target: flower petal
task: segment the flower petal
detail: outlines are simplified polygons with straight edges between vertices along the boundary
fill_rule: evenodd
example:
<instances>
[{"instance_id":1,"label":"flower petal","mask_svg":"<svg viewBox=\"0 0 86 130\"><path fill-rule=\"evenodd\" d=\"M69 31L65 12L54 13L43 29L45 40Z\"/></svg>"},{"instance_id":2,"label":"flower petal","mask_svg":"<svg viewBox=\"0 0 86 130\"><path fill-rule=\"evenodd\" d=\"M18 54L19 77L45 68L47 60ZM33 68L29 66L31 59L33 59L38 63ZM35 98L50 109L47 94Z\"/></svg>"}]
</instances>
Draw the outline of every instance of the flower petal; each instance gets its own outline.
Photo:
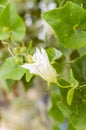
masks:
<instances>
[{"instance_id":1,"label":"flower petal","mask_svg":"<svg viewBox=\"0 0 86 130\"><path fill-rule=\"evenodd\" d=\"M46 51L42 48L41 48L42 60L44 60L44 62L48 64L49 62L49 61Z\"/></svg>"},{"instance_id":2,"label":"flower petal","mask_svg":"<svg viewBox=\"0 0 86 130\"><path fill-rule=\"evenodd\" d=\"M42 54L41 53L39 49L37 48L36 47L36 51L32 58L34 62L39 63L43 60Z\"/></svg>"},{"instance_id":3,"label":"flower petal","mask_svg":"<svg viewBox=\"0 0 86 130\"><path fill-rule=\"evenodd\" d=\"M34 64L30 64L26 63L23 65L20 66L22 67L29 70L31 72L29 73L38 74L38 71L34 62Z\"/></svg>"}]
</instances>

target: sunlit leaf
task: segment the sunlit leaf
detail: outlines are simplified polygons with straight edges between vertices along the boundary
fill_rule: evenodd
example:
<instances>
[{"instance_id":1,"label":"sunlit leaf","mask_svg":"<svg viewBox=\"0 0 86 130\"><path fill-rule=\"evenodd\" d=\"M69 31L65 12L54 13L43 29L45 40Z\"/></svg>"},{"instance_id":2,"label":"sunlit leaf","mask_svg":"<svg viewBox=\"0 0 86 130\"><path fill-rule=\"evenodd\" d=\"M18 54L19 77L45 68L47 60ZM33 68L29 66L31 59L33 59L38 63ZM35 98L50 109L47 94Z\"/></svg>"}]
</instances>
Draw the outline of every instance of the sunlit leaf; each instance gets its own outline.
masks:
<instances>
[{"instance_id":1,"label":"sunlit leaf","mask_svg":"<svg viewBox=\"0 0 86 130\"><path fill-rule=\"evenodd\" d=\"M79 82L74 78L73 74L72 69L70 72L70 80L72 87L76 88L77 86L78 88Z\"/></svg>"},{"instance_id":2,"label":"sunlit leaf","mask_svg":"<svg viewBox=\"0 0 86 130\"><path fill-rule=\"evenodd\" d=\"M67 81L61 78L57 80L59 81L58 82L57 85L62 88L67 88L71 87L71 84Z\"/></svg>"},{"instance_id":3,"label":"sunlit leaf","mask_svg":"<svg viewBox=\"0 0 86 130\"><path fill-rule=\"evenodd\" d=\"M74 88L72 88L68 91L67 96L67 101L69 105L71 105L74 94Z\"/></svg>"},{"instance_id":4,"label":"sunlit leaf","mask_svg":"<svg viewBox=\"0 0 86 130\"><path fill-rule=\"evenodd\" d=\"M56 33L61 44L63 44L64 47L73 48L78 48L82 47L86 45L86 10L82 8L78 5L72 2L68 1L63 7L55 9L49 11L44 13L42 16L45 20L49 23Z\"/></svg>"},{"instance_id":5,"label":"sunlit leaf","mask_svg":"<svg viewBox=\"0 0 86 130\"><path fill-rule=\"evenodd\" d=\"M33 74L31 74L27 69L26 72L26 81L29 82L33 76Z\"/></svg>"},{"instance_id":6,"label":"sunlit leaf","mask_svg":"<svg viewBox=\"0 0 86 130\"><path fill-rule=\"evenodd\" d=\"M62 112L60 110L57 105L57 101L60 100L57 98L59 98L57 94L53 93L51 93L51 98L52 106L49 112L48 113L54 120L62 123L62 121L63 123L65 119Z\"/></svg>"},{"instance_id":7,"label":"sunlit leaf","mask_svg":"<svg viewBox=\"0 0 86 130\"><path fill-rule=\"evenodd\" d=\"M11 58L8 58L0 68L0 79L10 79L17 80L21 79L25 72L25 70L24 69L20 67L21 66L16 63L14 58L10 57Z\"/></svg>"},{"instance_id":8,"label":"sunlit leaf","mask_svg":"<svg viewBox=\"0 0 86 130\"><path fill-rule=\"evenodd\" d=\"M58 59L61 58L62 54L60 51L54 48L48 48L46 51L48 55L50 61L53 61Z\"/></svg>"},{"instance_id":9,"label":"sunlit leaf","mask_svg":"<svg viewBox=\"0 0 86 130\"><path fill-rule=\"evenodd\" d=\"M2 12L0 16L0 40L3 40L11 38L17 41L22 40L25 34L25 27L23 22L20 17L17 13L16 10L12 4L8 4Z\"/></svg>"},{"instance_id":10,"label":"sunlit leaf","mask_svg":"<svg viewBox=\"0 0 86 130\"><path fill-rule=\"evenodd\" d=\"M81 89L77 88L77 90L76 88L73 96L73 99L71 105L68 105L66 98L68 93L69 89L70 88L66 88L64 89L60 87L59 87L62 99L59 101L57 101L57 103L59 108L65 116L69 121L75 129L76 130L85 130L86 128L86 87L84 87ZM70 90L70 91L74 91L72 90ZM73 87L72 89L74 89Z\"/></svg>"},{"instance_id":11,"label":"sunlit leaf","mask_svg":"<svg viewBox=\"0 0 86 130\"><path fill-rule=\"evenodd\" d=\"M76 60L72 63L71 62L72 69L74 76L76 79L77 80L82 83L83 81L85 84L86 80L86 54L82 56Z\"/></svg>"}]
</instances>

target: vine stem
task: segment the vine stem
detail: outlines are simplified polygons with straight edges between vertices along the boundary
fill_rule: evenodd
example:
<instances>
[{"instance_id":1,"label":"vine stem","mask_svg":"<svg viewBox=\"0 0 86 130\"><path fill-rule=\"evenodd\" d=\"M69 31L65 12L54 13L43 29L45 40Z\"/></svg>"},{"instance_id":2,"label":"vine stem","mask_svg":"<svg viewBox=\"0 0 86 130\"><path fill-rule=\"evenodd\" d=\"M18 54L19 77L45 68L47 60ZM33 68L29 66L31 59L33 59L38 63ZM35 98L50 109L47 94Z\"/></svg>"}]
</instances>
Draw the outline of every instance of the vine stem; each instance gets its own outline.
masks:
<instances>
[{"instance_id":1,"label":"vine stem","mask_svg":"<svg viewBox=\"0 0 86 130\"><path fill-rule=\"evenodd\" d=\"M15 56L11 50L10 46L8 46L8 50L10 54L14 57L15 57Z\"/></svg>"},{"instance_id":2,"label":"vine stem","mask_svg":"<svg viewBox=\"0 0 86 130\"><path fill-rule=\"evenodd\" d=\"M79 86L80 88L85 87L86 87L86 84Z\"/></svg>"},{"instance_id":3,"label":"vine stem","mask_svg":"<svg viewBox=\"0 0 86 130\"><path fill-rule=\"evenodd\" d=\"M64 62L61 64L69 64L74 62L74 60L70 61Z\"/></svg>"}]
</instances>

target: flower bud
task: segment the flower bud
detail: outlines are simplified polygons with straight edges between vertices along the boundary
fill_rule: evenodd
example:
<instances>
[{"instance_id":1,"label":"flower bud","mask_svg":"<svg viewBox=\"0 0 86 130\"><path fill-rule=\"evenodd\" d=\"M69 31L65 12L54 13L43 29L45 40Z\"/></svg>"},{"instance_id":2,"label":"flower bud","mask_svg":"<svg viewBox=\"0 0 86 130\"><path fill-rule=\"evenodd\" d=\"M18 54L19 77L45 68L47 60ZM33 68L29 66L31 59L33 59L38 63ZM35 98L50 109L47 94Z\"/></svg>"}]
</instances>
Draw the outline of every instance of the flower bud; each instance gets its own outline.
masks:
<instances>
[{"instance_id":1,"label":"flower bud","mask_svg":"<svg viewBox=\"0 0 86 130\"><path fill-rule=\"evenodd\" d=\"M26 58L26 62L31 63L33 63L33 60L31 55L27 55Z\"/></svg>"},{"instance_id":2,"label":"flower bud","mask_svg":"<svg viewBox=\"0 0 86 130\"><path fill-rule=\"evenodd\" d=\"M23 63L23 58L21 57L17 57L16 59L16 63L21 64Z\"/></svg>"},{"instance_id":3,"label":"flower bud","mask_svg":"<svg viewBox=\"0 0 86 130\"><path fill-rule=\"evenodd\" d=\"M20 48L20 53L22 53L26 52L26 47L24 46Z\"/></svg>"},{"instance_id":4,"label":"flower bud","mask_svg":"<svg viewBox=\"0 0 86 130\"><path fill-rule=\"evenodd\" d=\"M3 33L7 33L9 31L9 27L5 27L5 25L2 30Z\"/></svg>"},{"instance_id":5,"label":"flower bud","mask_svg":"<svg viewBox=\"0 0 86 130\"><path fill-rule=\"evenodd\" d=\"M18 46L17 48L16 46L13 50L14 54L19 55L20 54Z\"/></svg>"}]
</instances>

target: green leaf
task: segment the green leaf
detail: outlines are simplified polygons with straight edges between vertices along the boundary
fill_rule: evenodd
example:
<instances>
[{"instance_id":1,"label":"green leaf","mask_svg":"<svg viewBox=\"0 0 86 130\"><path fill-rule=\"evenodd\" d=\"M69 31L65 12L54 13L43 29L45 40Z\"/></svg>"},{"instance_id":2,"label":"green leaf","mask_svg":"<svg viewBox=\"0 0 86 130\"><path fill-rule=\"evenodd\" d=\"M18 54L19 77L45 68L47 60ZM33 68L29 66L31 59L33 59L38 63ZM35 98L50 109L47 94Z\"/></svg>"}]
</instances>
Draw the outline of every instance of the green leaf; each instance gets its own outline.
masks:
<instances>
[{"instance_id":1,"label":"green leaf","mask_svg":"<svg viewBox=\"0 0 86 130\"><path fill-rule=\"evenodd\" d=\"M26 81L29 82L33 76L33 74L31 74L27 69L26 72Z\"/></svg>"},{"instance_id":2,"label":"green leaf","mask_svg":"<svg viewBox=\"0 0 86 130\"><path fill-rule=\"evenodd\" d=\"M57 106L53 106L49 112L48 114L52 117L55 121L62 122L64 121L64 117L62 113Z\"/></svg>"},{"instance_id":3,"label":"green leaf","mask_svg":"<svg viewBox=\"0 0 86 130\"><path fill-rule=\"evenodd\" d=\"M20 80L24 74L25 72L25 70L24 69L20 67L21 66L16 63L14 58L10 57L11 58L6 59L4 63L0 68L0 79L7 79Z\"/></svg>"},{"instance_id":4,"label":"green leaf","mask_svg":"<svg viewBox=\"0 0 86 130\"><path fill-rule=\"evenodd\" d=\"M72 0L77 3L82 4L86 3L86 1L84 0Z\"/></svg>"},{"instance_id":5,"label":"green leaf","mask_svg":"<svg viewBox=\"0 0 86 130\"><path fill-rule=\"evenodd\" d=\"M8 1L6 0L0 0L0 13L3 11Z\"/></svg>"},{"instance_id":6,"label":"green leaf","mask_svg":"<svg viewBox=\"0 0 86 130\"><path fill-rule=\"evenodd\" d=\"M58 108L62 111L63 115L67 118L69 118L72 112L73 111L69 108L73 106L68 105L67 100L67 98L68 88L62 89L64 88L59 87L59 88L61 95L61 100L59 101L57 101ZM71 103L71 105L72 105L72 104Z\"/></svg>"},{"instance_id":7,"label":"green leaf","mask_svg":"<svg viewBox=\"0 0 86 130\"><path fill-rule=\"evenodd\" d=\"M57 125L53 125L53 126L52 130L60 130L60 129Z\"/></svg>"},{"instance_id":8,"label":"green leaf","mask_svg":"<svg viewBox=\"0 0 86 130\"><path fill-rule=\"evenodd\" d=\"M64 0L57 0L55 1L59 4L63 3Z\"/></svg>"},{"instance_id":9,"label":"green leaf","mask_svg":"<svg viewBox=\"0 0 86 130\"><path fill-rule=\"evenodd\" d=\"M13 88L16 81L11 79L7 79L6 82L8 89L11 90L12 86Z\"/></svg>"},{"instance_id":10,"label":"green leaf","mask_svg":"<svg viewBox=\"0 0 86 130\"><path fill-rule=\"evenodd\" d=\"M49 112L48 113L54 120L62 123L62 121L63 123L65 119L62 112L61 111L58 107L57 104L58 99L59 101L58 97L59 98L57 94L55 93L51 93L51 98L52 106Z\"/></svg>"},{"instance_id":11,"label":"green leaf","mask_svg":"<svg viewBox=\"0 0 86 130\"><path fill-rule=\"evenodd\" d=\"M70 115L70 120L72 124L74 127L75 128L78 130L85 130L86 128L86 87L82 88L80 91L79 89L75 91L75 94L74 99L72 104L72 108L73 112L71 116Z\"/></svg>"},{"instance_id":12,"label":"green leaf","mask_svg":"<svg viewBox=\"0 0 86 130\"><path fill-rule=\"evenodd\" d=\"M67 130L77 130L70 124L68 124Z\"/></svg>"},{"instance_id":13,"label":"green leaf","mask_svg":"<svg viewBox=\"0 0 86 130\"><path fill-rule=\"evenodd\" d=\"M69 105L71 105L74 94L74 90L76 89L72 88L68 91L67 96L67 101Z\"/></svg>"},{"instance_id":14,"label":"green leaf","mask_svg":"<svg viewBox=\"0 0 86 130\"><path fill-rule=\"evenodd\" d=\"M53 61L58 59L61 58L62 54L60 51L54 48L48 48L46 51L48 55L50 61Z\"/></svg>"},{"instance_id":15,"label":"green leaf","mask_svg":"<svg viewBox=\"0 0 86 130\"><path fill-rule=\"evenodd\" d=\"M86 54L86 47L82 48L79 48L78 51L81 57L82 56L85 54Z\"/></svg>"},{"instance_id":16,"label":"green leaf","mask_svg":"<svg viewBox=\"0 0 86 130\"><path fill-rule=\"evenodd\" d=\"M7 3L9 1L7 0L0 0L0 5L3 5Z\"/></svg>"},{"instance_id":17,"label":"green leaf","mask_svg":"<svg viewBox=\"0 0 86 130\"><path fill-rule=\"evenodd\" d=\"M79 83L75 78L74 79L73 73L71 68L70 75L70 80L71 86L75 88L78 87Z\"/></svg>"},{"instance_id":18,"label":"green leaf","mask_svg":"<svg viewBox=\"0 0 86 130\"><path fill-rule=\"evenodd\" d=\"M82 0L73 0L76 2L82 3L86 3L86 1Z\"/></svg>"},{"instance_id":19,"label":"green leaf","mask_svg":"<svg viewBox=\"0 0 86 130\"><path fill-rule=\"evenodd\" d=\"M9 38L11 38L17 41L18 41L22 40L25 34L25 27L23 22L20 17L17 13L13 5L12 4L8 4L2 12L0 16L0 40L5 40Z\"/></svg>"},{"instance_id":20,"label":"green leaf","mask_svg":"<svg viewBox=\"0 0 86 130\"><path fill-rule=\"evenodd\" d=\"M69 77L70 83L67 81L63 79L58 79L58 81L57 85L62 88L68 88L73 87L68 91L67 96L67 101L70 106L73 98L74 92L74 90L77 86L78 88L79 82L74 78L73 73L71 69L70 74L70 79Z\"/></svg>"},{"instance_id":21,"label":"green leaf","mask_svg":"<svg viewBox=\"0 0 86 130\"><path fill-rule=\"evenodd\" d=\"M74 2L78 4L86 4L85 0L70 0L70 1ZM65 4L66 2L67 1L69 0L57 0L55 1L61 6Z\"/></svg>"},{"instance_id":22,"label":"green leaf","mask_svg":"<svg viewBox=\"0 0 86 130\"><path fill-rule=\"evenodd\" d=\"M74 106L75 104L75 109L74 107L73 112L71 116L70 117L71 122L74 127L78 130L86 130L86 87L83 88L79 91L80 90L76 91L75 90L75 95L74 99L76 102L77 103L72 105ZM78 97L78 101L77 99Z\"/></svg>"},{"instance_id":23,"label":"green leaf","mask_svg":"<svg viewBox=\"0 0 86 130\"><path fill-rule=\"evenodd\" d=\"M49 11L44 13L42 16L45 20L49 23L56 33L60 42L61 43L62 43L64 47L73 48L80 48L86 45L86 30L85 32L86 28L86 10L82 8L78 5L72 2L68 1L63 7L55 9Z\"/></svg>"},{"instance_id":24,"label":"green leaf","mask_svg":"<svg viewBox=\"0 0 86 130\"><path fill-rule=\"evenodd\" d=\"M59 108L72 125L76 130L86 130L86 87L81 88L83 89L75 89L74 95L71 106L67 104L69 103L66 102L67 92L68 94L68 89L66 89L58 88L60 89L61 97L62 97L61 101L58 101L57 103Z\"/></svg>"},{"instance_id":25,"label":"green leaf","mask_svg":"<svg viewBox=\"0 0 86 130\"><path fill-rule=\"evenodd\" d=\"M67 96L67 102L70 106L71 105L74 94L74 90L77 86L78 88L79 82L74 78L73 73L71 69L70 74L70 80L71 86L72 88L68 91Z\"/></svg>"},{"instance_id":26,"label":"green leaf","mask_svg":"<svg viewBox=\"0 0 86 130\"><path fill-rule=\"evenodd\" d=\"M85 103L81 103L77 105L77 109L76 113L73 113L70 118L71 121L73 126L78 130L86 130L86 101Z\"/></svg>"},{"instance_id":27,"label":"green leaf","mask_svg":"<svg viewBox=\"0 0 86 130\"><path fill-rule=\"evenodd\" d=\"M85 83L86 81L86 54L82 56L76 60L72 63L71 64L72 69L74 76L76 79L77 80L82 83Z\"/></svg>"}]
</instances>

